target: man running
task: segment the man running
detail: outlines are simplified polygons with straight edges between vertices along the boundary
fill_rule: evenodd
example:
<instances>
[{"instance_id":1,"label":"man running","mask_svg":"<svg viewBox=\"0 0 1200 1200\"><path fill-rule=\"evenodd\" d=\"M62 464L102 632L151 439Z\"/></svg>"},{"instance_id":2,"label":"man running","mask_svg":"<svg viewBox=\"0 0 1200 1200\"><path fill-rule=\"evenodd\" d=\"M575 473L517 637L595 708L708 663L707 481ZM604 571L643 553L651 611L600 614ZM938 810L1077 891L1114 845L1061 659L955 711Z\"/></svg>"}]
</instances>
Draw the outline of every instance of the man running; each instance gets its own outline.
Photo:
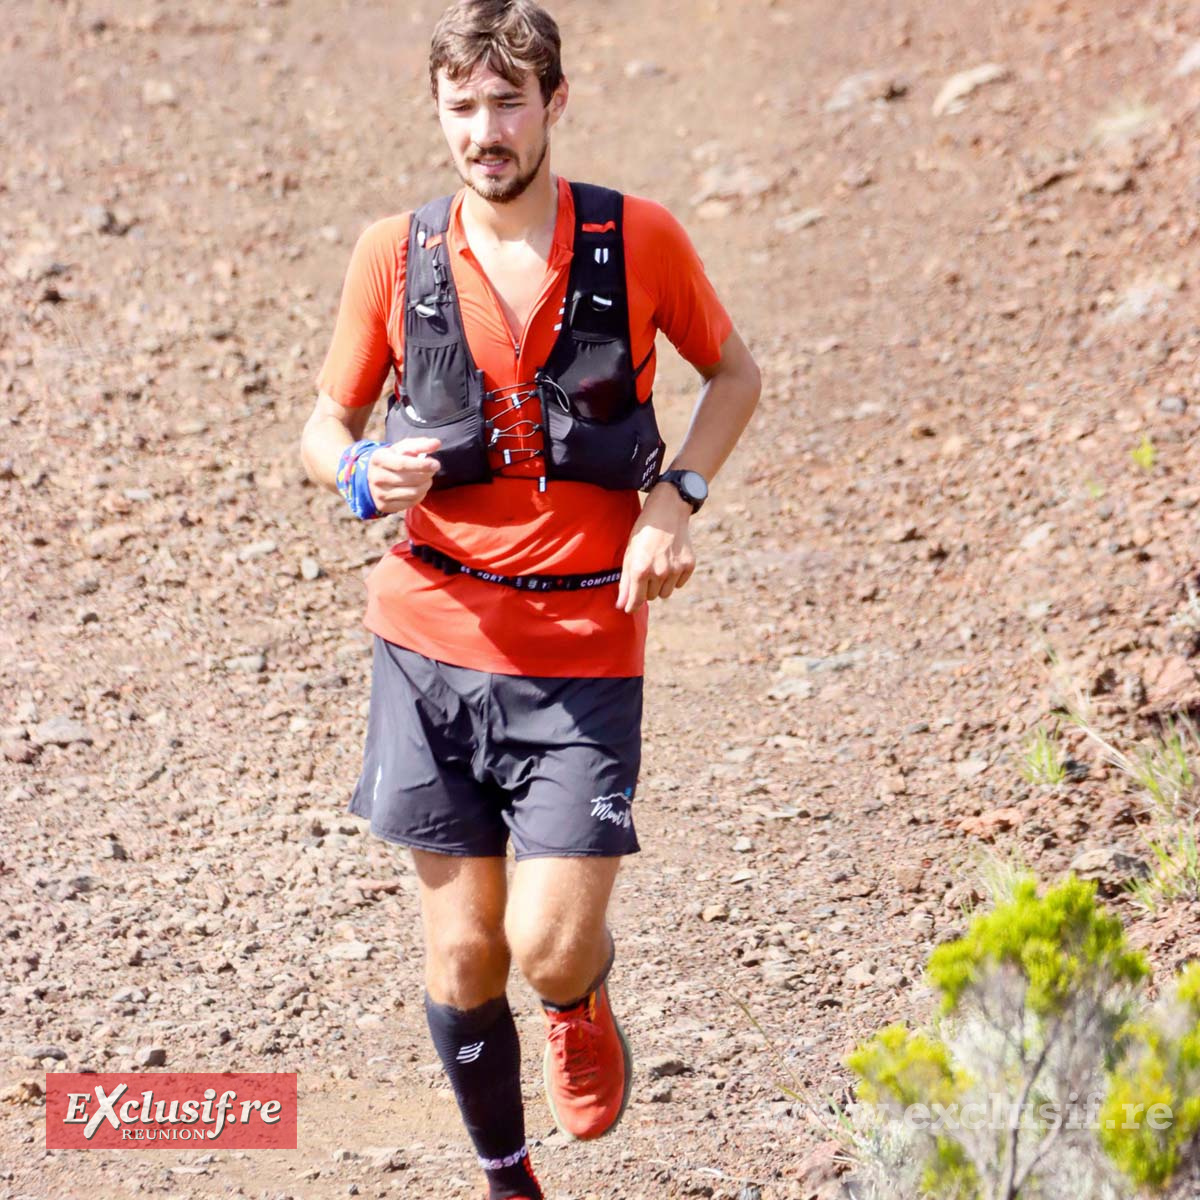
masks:
<instances>
[{"instance_id":1,"label":"man running","mask_svg":"<svg viewBox=\"0 0 1200 1200\"><path fill-rule=\"evenodd\" d=\"M695 566L688 525L758 402L759 374L678 222L658 204L552 175L549 134L568 104L557 25L533 0L459 0L439 20L431 45L430 80L437 113L463 187L454 195L371 225L354 248L314 410L304 429L301 455L311 479L339 492L363 520L403 512L406 536L370 572L365 625L376 635L363 771L349 805L375 835L411 849L420 885L428 1024L486 1177L489 1198L542 1199L526 1146L517 1033L505 992L513 960L541 1001L548 1029L543 1075L551 1114L568 1138L593 1139L613 1129L629 1100L630 1048L610 1006L607 983L615 952L605 915L621 856L638 851L632 809L639 768L646 605L686 584ZM691 426L666 472L651 396L659 329L703 378ZM384 443L364 439L371 411L393 370ZM511 837L516 865L508 880L505 851Z\"/></svg>"}]
</instances>

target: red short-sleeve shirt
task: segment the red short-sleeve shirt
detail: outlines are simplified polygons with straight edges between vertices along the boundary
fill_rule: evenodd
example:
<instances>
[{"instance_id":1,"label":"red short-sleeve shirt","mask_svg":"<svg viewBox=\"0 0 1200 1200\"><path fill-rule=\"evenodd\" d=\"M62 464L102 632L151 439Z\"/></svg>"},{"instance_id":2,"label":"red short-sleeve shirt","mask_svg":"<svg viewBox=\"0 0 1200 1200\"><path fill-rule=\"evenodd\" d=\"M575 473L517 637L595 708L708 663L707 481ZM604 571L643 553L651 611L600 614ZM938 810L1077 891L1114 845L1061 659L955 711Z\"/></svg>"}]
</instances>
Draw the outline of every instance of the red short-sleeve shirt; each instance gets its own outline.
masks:
<instances>
[{"instance_id":1,"label":"red short-sleeve shirt","mask_svg":"<svg viewBox=\"0 0 1200 1200\"><path fill-rule=\"evenodd\" d=\"M615 608L616 586L571 592L527 593L460 575L448 575L412 556L405 541L394 545L368 575L365 627L389 641L447 663L500 674L585 677L641 675L643 666L647 608L628 615ZM406 515L409 535L467 564L503 574L584 573L619 567L641 504L637 495L570 481L551 480L545 492L537 490L538 460L514 461L490 482L431 492ZM685 231L665 208L649 200L626 195L623 220L633 362L650 358L638 379L639 399L646 400L654 383L654 335L661 329L683 357L700 369L715 364L732 326ZM361 235L351 258L331 347L317 379L318 389L346 407L375 403L392 369L402 363L404 276L410 213L377 221ZM467 342L489 392L530 381L551 352L566 292L576 219L570 185L559 177L557 222L542 290L517 348L491 286L467 243L461 220L462 191L452 205L447 241Z\"/></svg>"}]
</instances>

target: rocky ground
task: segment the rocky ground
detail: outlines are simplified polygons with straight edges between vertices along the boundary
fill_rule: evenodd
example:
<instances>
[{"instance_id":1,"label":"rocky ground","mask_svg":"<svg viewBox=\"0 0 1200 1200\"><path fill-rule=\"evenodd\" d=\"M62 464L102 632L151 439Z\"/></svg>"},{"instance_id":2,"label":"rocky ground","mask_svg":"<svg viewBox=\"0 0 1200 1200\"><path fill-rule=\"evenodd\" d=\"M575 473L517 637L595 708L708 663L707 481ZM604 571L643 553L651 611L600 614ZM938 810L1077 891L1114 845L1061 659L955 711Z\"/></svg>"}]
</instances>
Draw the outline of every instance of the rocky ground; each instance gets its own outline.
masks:
<instances>
[{"instance_id":1,"label":"rocky ground","mask_svg":"<svg viewBox=\"0 0 1200 1200\"><path fill-rule=\"evenodd\" d=\"M512 993L524 1039L535 1160L553 1200L703 1196L798 1200L831 1193L819 1106L845 1093L844 1052L880 1024L929 1014L920 972L931 946L961 930L987 853L1019 858L1052 880L1082 853L1161 975L1200 953L1195 912L1181 902L1148 917L1119 888L1144 846L1144 800L1078 734L1066 734L1075 780L1052 789L1022 779L1023 744L1061 703L1084 696L1104 734L1132 746L1166 713L1199 707L1197 282L1200 175L1190 135L1200 108L1200 10L1183 2L1070 0L936 6L862 0L668 0L655 6L563 0L572 108L555 144L558 169L661 199L686 222L766 376L762 412L695 523L701 567L690 587L653 611L640 855L623 871L613 912L620 950L613 988L640 1064L636 1095L620 1134L588 1148L561 1144L538 1095L541 1017L523 984ZM423 1025L414 878L403 856L344 813L364 735L370 639L361 626L363 574L398 534L395 521L365 527L305 480L296 453L351 245L363 226L453 185L422 77L435 5L303 0L12 0L0 39L0 279L0 508L7 550L0 564L0 905L4 930L0 998L0 1197L463 1197L478 1179ZM299 1150L273 1153L46 1151L40 1093L45 1071L155 1068L299 1073ZM687 368L663 361L659 398L678 434L694 393Z\"/></svg>"}]
</instances>

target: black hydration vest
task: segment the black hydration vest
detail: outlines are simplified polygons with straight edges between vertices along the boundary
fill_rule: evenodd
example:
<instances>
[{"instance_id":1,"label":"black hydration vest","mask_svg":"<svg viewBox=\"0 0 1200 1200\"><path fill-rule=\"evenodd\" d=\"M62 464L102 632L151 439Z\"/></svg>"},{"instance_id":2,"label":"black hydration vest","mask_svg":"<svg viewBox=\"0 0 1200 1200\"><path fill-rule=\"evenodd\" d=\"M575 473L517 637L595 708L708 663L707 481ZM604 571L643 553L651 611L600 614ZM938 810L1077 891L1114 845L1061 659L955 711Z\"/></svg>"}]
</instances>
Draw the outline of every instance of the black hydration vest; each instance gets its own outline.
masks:
<instances>
[{"instance_id":1,"label":"black hydration vest","mask_svg":"<svg viewBox=\"0 0 1200 1200\"><path fill-rule=\"evenodd\" d=\"M385 436L390 443L409 437L434 436L441 440L433 489L492 481L488 448L505 449L504 440L519 431L541 433L544 447L538 488L545 491L547 480L574 480L613 489L649 489L661 469L664 449L650 398L639 404L635 384L650 355L636 369L632 362L622 223L622 193L592 185L571 183L575 207L574 246L560 330L549 356L530 383L489 395L468 346L446 246L452 196L433 201L412 214L407 254L403 365L397 389L388 399ZM484 418L484 396L509 399L504 417Z\"/></svg>"}]
</instances>

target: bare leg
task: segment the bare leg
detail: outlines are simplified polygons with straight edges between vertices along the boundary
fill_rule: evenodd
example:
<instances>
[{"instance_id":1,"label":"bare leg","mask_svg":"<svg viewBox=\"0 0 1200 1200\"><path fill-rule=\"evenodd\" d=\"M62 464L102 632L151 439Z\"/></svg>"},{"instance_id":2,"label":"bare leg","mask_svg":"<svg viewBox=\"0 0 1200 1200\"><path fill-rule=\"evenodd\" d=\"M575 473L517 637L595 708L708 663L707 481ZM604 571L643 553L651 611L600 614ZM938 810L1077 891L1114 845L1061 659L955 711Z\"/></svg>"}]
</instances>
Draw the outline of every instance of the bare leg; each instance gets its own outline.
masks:
<instances>
[{"instance_id":1,"label":"bare leg","mask_svg":"<svg viewBox=\"0 0 1200 1200\"><path fill-rule=\"evenodd\" d=\"M421 909L426 950L425 979L427 990L433 1002L468 1010L505 993L511 956L504 935L504 914L507 888L504 857L468 858L413 850L413 856L419 878Z\"/></svg>"},{"instance_id":2,"label":"bare leg","mask_svg":"<svg viewBox=\"0 0 1200 1200\"><path fill-rule=\"evenodd\" d=\"M522 973L542 1000L547 1026L547 1044L543 1062L546 1098L556 1123L566 1136L582 1140L603 1136L619 1122L629 1099L632 1077L632 1058L629 1045L610 1008L606 978L614 948L605 916L620 861L619 857L533 858L517 865L506 916L506 928L513 955Z\"/></svg>"},{"instance_id":3,"label":"bare leg","mask_svg":"<svg viewBox=\"0 0 1200 1200\"><path fill-rule=\"evenodd\" d=\"M540 998L558 1006L580 1000L595 983L609 959L611 944L606 921L607 907L620 863L619 857L529 858L517 864L512 883L505 922L508 943L520 970Z\"/></svg>"},{"instance_id":4,"label":"bare leg","mask_svg":"<svg viewBox=\"0 0 1200 1200\"><path fill-rule=\"evenodd\" d=\"M420 883L426 955L426 1013L432 1038L459 1105L465 1125L494 1196L524 1196L539 1200L543 1196L528 1159L521 1090L519 1038L505 992L511 956L505 938L506 866L504 857L468 858L414 852Z\"/></svg>"}]
</instances>

